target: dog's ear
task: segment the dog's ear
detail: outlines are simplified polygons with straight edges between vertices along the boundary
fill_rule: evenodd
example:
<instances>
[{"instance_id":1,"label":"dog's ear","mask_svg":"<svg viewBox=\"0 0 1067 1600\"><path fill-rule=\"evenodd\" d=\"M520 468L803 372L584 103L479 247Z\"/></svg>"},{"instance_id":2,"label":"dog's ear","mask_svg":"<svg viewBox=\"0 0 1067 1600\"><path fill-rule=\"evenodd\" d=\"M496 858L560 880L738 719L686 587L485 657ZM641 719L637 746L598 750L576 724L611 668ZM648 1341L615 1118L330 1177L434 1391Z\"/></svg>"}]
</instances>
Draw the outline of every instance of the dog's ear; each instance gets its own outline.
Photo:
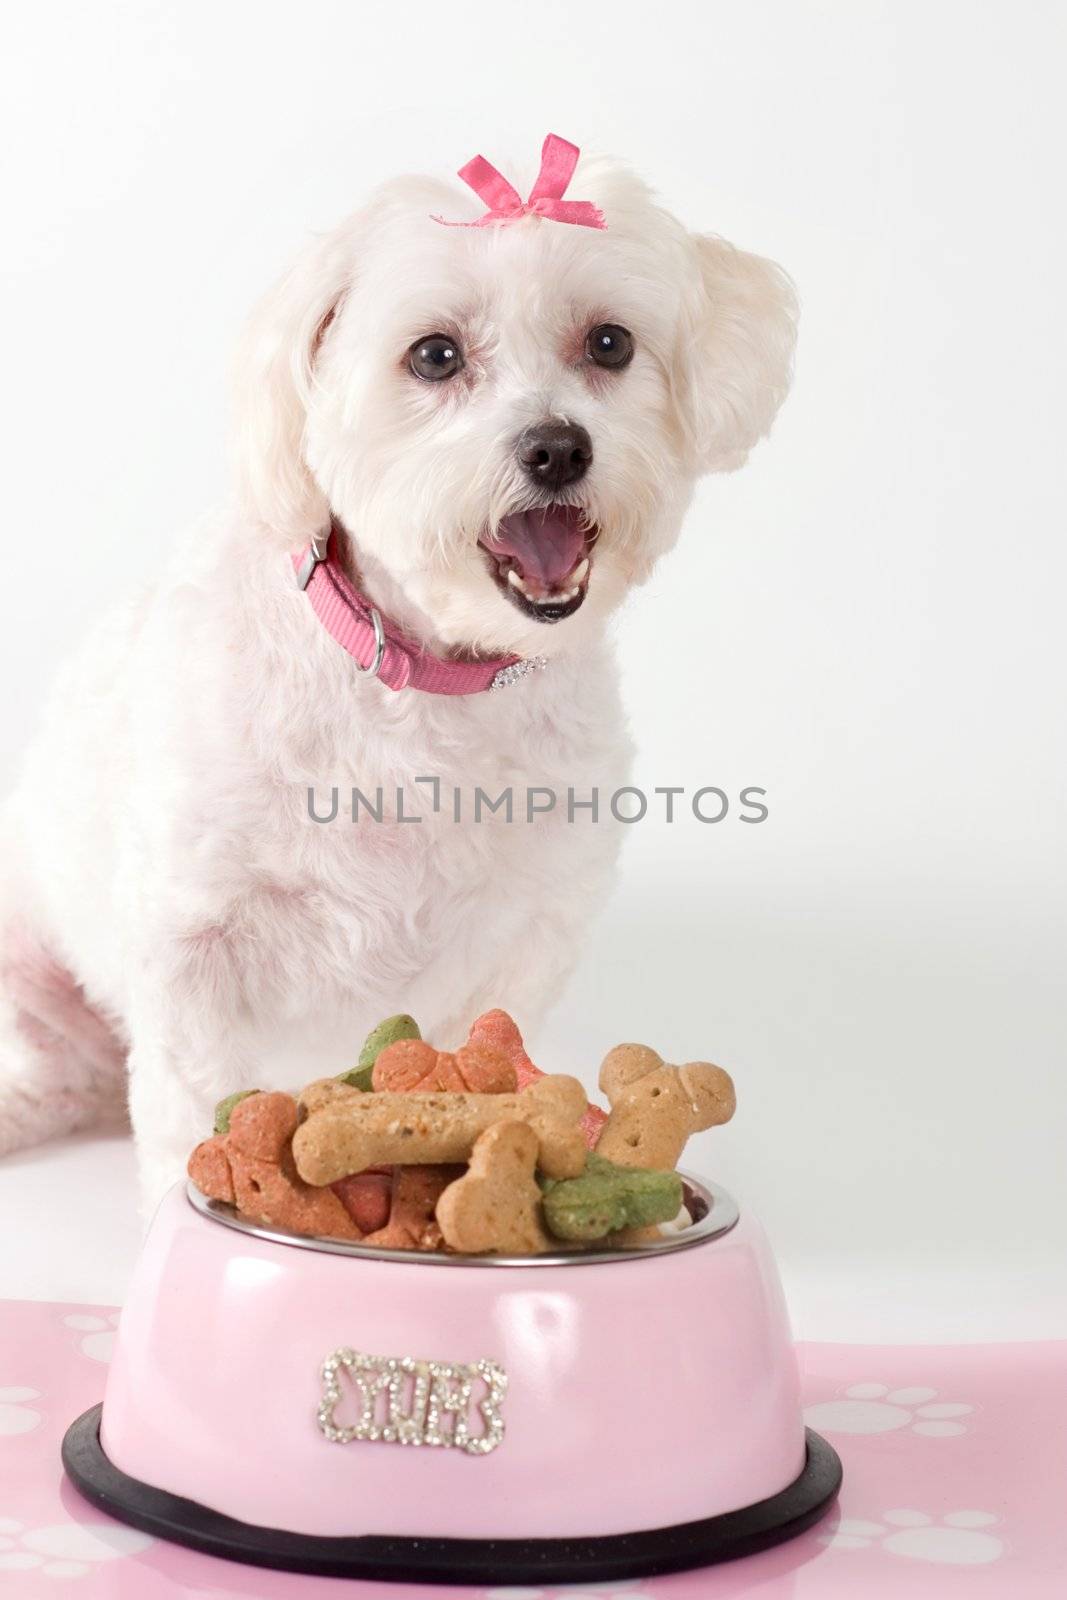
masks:
<instances>
[{"instance_id":1,"label":"dog's ear","mask_svg":"<svg viewBox=\"0 0 1067 1600\"><path fill-rule=\"evenodd\" d=\"M314 241L253 313L237 353L235 449L239 488L246 509L294 547L327 525L328 505L305 460L305 440L309 412L315 401L315 358L349 286L354 254L353 219L332 233Z\"/></svg>"},{"instance_id":2,"label":"dog's ear","mask_svg":"<svg viewBox=\"0 0 1067 1600\"><path fill-rule=\"evenodd\" d=\"M716 236L696 236L690 242L695 258L695 271L682 319L681 344L676 370L679 410L695 469L700 472L733 470L743 464L751 447L767 433L789 386L796 335L797 303L791 279L771 261L741 251Z\"/></svg>"}]
</instances>

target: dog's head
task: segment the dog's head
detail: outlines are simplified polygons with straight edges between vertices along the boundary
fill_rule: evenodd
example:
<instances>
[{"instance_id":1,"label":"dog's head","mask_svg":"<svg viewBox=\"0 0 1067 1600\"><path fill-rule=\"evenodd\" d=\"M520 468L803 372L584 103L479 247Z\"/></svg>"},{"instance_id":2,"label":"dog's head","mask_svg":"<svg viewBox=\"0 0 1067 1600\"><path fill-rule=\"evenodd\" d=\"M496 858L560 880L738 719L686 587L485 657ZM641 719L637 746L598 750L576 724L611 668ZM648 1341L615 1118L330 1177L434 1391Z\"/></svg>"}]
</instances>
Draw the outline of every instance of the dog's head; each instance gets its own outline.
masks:
<instances>
[{"instance_id":1,"label":"dog's head","mask_svg":"<svg viewBox=\"0 0 1067 1600\"><path fill-rule=\"evenodd\" d=\"M311 247L256 315L242 351L239 437L244 491L253 514L294 548L336 518L351 535L358 564L375 597L443 645L501 652L553 654L587 637L673 543L697 475L737 467L769 427L788 385L795 330L795 301L781 270L714 237L690 235L626 169L602 159L581 160L572 192L600 206L605 230L533 217L479 228L443 226L433 218L471 219L484 210L451 185L406 178L386 185L366 208Z\"/></svg>"}]
</instances>

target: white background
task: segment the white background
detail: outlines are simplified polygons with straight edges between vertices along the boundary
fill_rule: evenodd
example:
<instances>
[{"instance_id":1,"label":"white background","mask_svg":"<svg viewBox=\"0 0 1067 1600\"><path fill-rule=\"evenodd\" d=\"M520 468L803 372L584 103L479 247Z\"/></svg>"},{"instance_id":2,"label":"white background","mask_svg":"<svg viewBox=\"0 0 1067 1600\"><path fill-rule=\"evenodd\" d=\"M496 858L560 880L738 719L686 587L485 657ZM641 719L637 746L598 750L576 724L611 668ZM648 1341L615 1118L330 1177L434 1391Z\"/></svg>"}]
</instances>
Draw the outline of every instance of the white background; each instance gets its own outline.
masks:
<instances>
[{"instance_id":1,"label":"white background","mask_svg":"<svg viewBox=\"0 0 1067 1600\"><path fill-rule=\"evenodd\" d=\"M4 484L0 783L9 784L61 651L116 589L154 569L174 532L225 491L226 363L242 316L311 230L332 225L376 181L401 169L450 171L479 149L500 165L535 152L548 129L633 160L686 222L778 258L798 280L804 311L796 387L773 437L741 475L704 485L679 549L622 617L618 638L644 784L765 786L772 814L764 826L634 825L619 892L540 1045L542 1064L592 1073L608 1042L642 1037L676 1060L707 1054L734 1070L742 1106L734 1126L704 1139L690 1164L723 1178L763 1214L779 1252L800 1333L826 1337L944 1339L1066 1334L1064 1141L1062 744L1063 440L1062 12L1054 4L969 1L710 3L371 4L254 0L27 5L6 28L0 99ZM34 1219L9 1246L0 1293L118 1297L135 1243L130 1152L115 1142L77 1141L5 1164L0 1203Z\"/></svg>"}]
</instances>

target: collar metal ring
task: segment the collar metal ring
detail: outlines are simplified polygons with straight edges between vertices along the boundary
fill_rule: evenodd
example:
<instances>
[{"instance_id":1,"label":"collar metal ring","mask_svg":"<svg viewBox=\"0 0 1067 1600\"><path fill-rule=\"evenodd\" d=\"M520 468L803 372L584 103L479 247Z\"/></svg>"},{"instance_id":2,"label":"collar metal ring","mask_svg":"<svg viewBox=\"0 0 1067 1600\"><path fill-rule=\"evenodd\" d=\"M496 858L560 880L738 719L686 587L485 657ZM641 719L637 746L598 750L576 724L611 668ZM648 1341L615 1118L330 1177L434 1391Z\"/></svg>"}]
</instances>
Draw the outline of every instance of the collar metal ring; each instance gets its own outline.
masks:
<instances>
[{"instance_id":1,"label":"collar metal ring","mask_svg":"<svg viewBox=\"0 0 1067 1600\"><path fill-rule=\"evenodd\" d=\"M358 662L354 661L354 665L357 672L375 677L379 675L384 658L386 643L386 638L380 614L377 608L371 608L370 614L374 629L375 653L372 662L366 667L360 666Z\"/></svg>"}]
</instances>

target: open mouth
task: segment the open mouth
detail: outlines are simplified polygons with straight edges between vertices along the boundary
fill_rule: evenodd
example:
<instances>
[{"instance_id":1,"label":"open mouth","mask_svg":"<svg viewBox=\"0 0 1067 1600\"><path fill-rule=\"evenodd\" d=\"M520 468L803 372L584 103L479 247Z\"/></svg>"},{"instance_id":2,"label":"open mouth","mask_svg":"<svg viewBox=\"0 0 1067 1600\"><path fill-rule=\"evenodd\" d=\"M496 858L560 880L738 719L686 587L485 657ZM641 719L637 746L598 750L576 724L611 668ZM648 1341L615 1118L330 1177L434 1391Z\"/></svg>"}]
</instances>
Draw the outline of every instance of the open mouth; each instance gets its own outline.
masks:
<instances>
[{"instance_id":1,"label":"open mouth","mask_svg":"<svg viewBox=\"0 0 1067 1600\"><path fill-rule=\"evenodd\" d=\"M487 555L492 576L501 590L520 611L542 622L553 623L575 614L584 601L588 588L596 529L591 527L580 508L552 505L506 515L492 536L485 535L480 542Z\"/></svg>"}]
</instances>

